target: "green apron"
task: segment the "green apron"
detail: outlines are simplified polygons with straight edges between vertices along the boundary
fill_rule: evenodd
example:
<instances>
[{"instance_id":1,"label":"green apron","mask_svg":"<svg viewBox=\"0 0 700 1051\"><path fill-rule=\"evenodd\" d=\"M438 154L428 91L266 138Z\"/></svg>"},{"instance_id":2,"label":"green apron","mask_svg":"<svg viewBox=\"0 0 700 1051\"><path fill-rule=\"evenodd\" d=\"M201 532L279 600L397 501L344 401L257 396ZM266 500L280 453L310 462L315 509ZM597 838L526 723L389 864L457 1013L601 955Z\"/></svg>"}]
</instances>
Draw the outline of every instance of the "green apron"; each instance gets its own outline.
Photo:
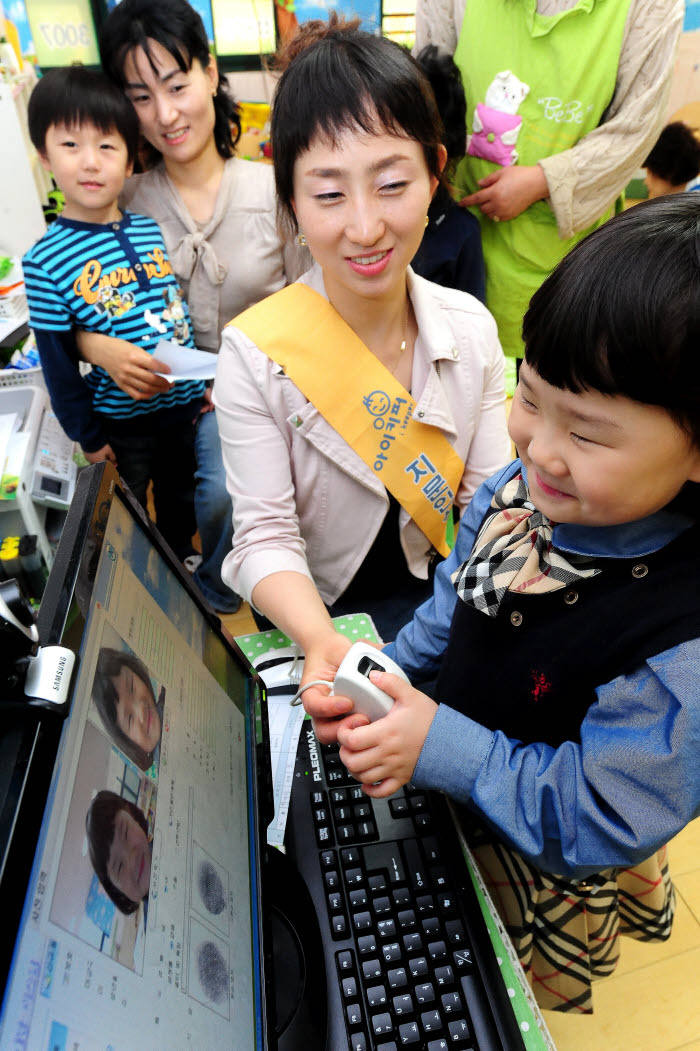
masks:
<instances>
[{"instance_id":1,"label":"green apron","mask_svg":"<svg viewBox=\"0 0 700 1051\"><path fill-rule=\"evenodd\" d=\"M517 163L527 166L570 148L599 124L614 95L620 51L630 0L580 0L572 9L546 18L536 12L536 0L468 0L454 59L462 74L467 101L467 129L471 134L476 107L481 102L480 115L495 118L495 127L522 119L519 129L503 135L504 143L518 134L514 146L500 148L512 154L502 163L513 163L512 150L517 151ZM546 201L537 201L513 220L495 223L474 209L481 224L483 250L486 267L486 301L497 322L504 353L522 357L521 322L531 297L548 274L576 243L611 216L614 205L588 229L565 240L559 238L554 214ZM466 156L457 170L455 181L461 196L479 190L478 181L500 166L480 156ZM497 92L496 103L484 114L487 90L497 74L510 70L517 79L505 85L512 102L503 102L504 92ZM484 131L472 138L473 148L488 153L497 135L484 124ZM518 80L530 89L523 99L518 93Z\"/></svg>"}]
</instances>

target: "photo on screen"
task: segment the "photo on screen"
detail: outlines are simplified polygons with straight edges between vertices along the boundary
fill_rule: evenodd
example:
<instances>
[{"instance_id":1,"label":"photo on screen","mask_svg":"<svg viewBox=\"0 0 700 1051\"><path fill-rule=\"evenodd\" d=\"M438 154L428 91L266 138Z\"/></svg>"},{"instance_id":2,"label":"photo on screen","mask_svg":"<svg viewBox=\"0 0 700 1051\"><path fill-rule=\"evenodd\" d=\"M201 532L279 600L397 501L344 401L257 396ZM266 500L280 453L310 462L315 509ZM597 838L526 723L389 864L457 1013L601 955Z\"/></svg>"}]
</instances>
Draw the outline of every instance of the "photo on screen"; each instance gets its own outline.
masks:
<instances>
[{"instance_id":1,"label":"photo on screen","mask_svg":"<svg viewBox=\"0 0 700 1051\"><path fill-rule=\"evenodd\" d=\"M105 621L91 690L90 719L103 729L122 753L144 773L156 781L158 773L166 691L165 686L153 676L145 664L133 651L109 623Z\"/></svg>"},{"instance_id":2,"label":"photo on screen","mask_svg":"<svg viewBox=\"0 0 700 1051\"><path fill-rule=\"evenodd\" d=\"M123 966L142 975L147 924L157 793L156 784L135 768L94 724L86 721L67 818L50 915L51 921Z\"/></svg>"}]
</instances>

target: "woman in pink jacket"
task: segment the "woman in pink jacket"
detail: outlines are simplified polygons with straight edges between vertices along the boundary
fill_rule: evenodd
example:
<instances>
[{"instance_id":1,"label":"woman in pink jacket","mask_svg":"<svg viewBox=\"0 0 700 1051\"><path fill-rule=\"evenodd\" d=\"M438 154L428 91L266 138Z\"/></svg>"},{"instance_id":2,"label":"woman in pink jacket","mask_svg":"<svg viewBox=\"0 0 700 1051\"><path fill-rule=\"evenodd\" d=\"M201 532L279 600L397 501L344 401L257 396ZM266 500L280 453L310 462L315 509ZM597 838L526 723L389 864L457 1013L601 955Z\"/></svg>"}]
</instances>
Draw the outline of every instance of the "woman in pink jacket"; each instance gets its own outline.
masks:
<instances>
[{"instance_id":1,"label":"woman in pink jacket","mask_svg":"<svg viewBox=\"0 0 700 1051\"><path fill-rule=\"evenodd\" d=\"M306 654L306 675L338 662L349 644L334 632L330 616L353 611L370 612L382 637L391 637L429 592L429 569L437 554L448 552L454 511L463 509L480 483L508 458L502 355L492 317L474 297L417 278L408 267L424 232L428 207L445 162L439 117L430 88L416 63L402 48L332 17L329 23L307 23L288 46L273 108L272 146L281 216L310 248L316 264L300 281L234 319L224 332L214 394L228 484L235 508L233 549L223 563L223 579L298 643Z\"/></svg>"}]
</instances>

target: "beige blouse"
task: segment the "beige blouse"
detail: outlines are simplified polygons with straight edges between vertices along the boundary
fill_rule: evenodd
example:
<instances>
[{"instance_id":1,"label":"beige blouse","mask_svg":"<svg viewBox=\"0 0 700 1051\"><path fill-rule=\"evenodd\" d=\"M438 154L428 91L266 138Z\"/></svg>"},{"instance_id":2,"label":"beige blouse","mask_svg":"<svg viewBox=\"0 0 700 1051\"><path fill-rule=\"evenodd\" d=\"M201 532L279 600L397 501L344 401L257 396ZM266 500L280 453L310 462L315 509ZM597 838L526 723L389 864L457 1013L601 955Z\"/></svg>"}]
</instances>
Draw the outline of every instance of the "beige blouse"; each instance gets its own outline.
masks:
<instances>
[{"instance_id":1,"label":"beige blouse","mask_svg":"<svg viewBox=\"0 0 700 1051\"><path fill-rule=\"evenodd\" d=\"M566 238L587 227L604 212L624 188L651 150L665 121L676 50L682 27L685 7L683 0L631 0L621 50L615 94L601 124L567 151L539 159L548 183L550 204L555 215L560 237ZM468 0L417 0L415 53L430 42L452 55L456 48ZM546 17L572 7L577 0L538 0L537 11Z\"/></svg>"},{"instance_id":2,"label":"beige blouse","mask_svg":"<svg viewBox=\"0 0 700 1051\"><path fill-rule=\"evenodd\" d=\"M198 348L215 353L219 350L223 328L238 313L299 277L310 265L309 253L281 240L276 223L276 197L272 167L265 164L231 157L226 163L213 214L207 223L199 224L194 221L162 164L145 173L133 176L126 186L120 202L132 211L150 216L160 226L174 271L183 288L193 322L195 342Z\"/></svg>"}]
</instances>

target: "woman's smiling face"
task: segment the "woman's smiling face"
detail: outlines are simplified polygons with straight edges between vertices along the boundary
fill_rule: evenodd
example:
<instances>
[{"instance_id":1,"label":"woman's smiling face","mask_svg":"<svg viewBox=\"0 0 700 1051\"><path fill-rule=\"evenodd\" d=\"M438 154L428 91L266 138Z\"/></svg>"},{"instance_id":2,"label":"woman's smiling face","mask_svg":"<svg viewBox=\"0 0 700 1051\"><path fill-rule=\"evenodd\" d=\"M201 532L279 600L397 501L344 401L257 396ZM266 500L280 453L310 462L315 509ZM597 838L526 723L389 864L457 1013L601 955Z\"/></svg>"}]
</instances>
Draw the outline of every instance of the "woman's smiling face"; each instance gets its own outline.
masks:
<instances>
[{"instance_id":1,"label":"woman's smiling face","mask_svg":"<svg viewBox=\"0 0 700 1051\"><path fill-rule=\"evenodd\" d=\"M314 258L322 268L326 289L332 300L339 293L379 299L405 282L405 273L422 239L428 207L438 180L429 173L422 146L416 140L384 131L378 126L376 134L369 134L358 127L341 130L334 144L317 133L307 149L297 157L294 168L294 209L300 231L304 234Z\"/></svg>"},{"instance_id":2,"label":"woman's smiling face","mask_svg":"<svg viewBox=\"0 0 700 1051\"><path fill-rule=\"evenodd\" d=\"M118 674L110 679L116 693L116 722L121 732L146 753L151 753L159 743L161 735L161 721L150 686L127 665L123 664Z\"/></svg>"},{"instance_id":3,"label":"woman's smiling face","mask_svg":"<svg viewBox=\"0 0 700 1051\"><path fill-rule=\"evenodd\" d=\"M165 160L181 164L197 159L214 141L215 113L213 99L218 84L218 73L213 55L205 69L196 58L192 62L188 71L183 72L174 57L158 42L149 39L148 45L153 66L143 48L135 48L127 53L124 64L125 90L137 113L142 134L155 149L159 151Z\"/></svg>"}]
</instances>

